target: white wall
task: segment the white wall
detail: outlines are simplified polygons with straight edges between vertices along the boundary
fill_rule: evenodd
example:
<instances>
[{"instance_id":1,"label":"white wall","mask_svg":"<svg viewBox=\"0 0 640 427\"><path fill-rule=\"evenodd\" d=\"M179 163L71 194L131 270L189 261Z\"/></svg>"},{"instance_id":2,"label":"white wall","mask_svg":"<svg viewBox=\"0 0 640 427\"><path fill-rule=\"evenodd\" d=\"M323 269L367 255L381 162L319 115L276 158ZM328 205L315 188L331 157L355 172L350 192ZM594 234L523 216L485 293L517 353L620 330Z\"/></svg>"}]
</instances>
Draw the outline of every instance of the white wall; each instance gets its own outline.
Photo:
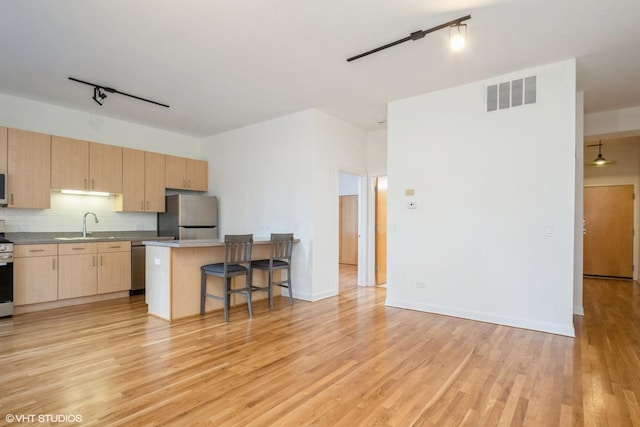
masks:
<instances>
[{"instance_id":1,"label":"white wall","mask_svg":"<svg viewBox=\"0 0 640 427\"><path fill-rule=\"evenodd\" d=\"M640 106L629 108L585 115L585 121L584 132L585 136L598 135L604 135L615 132L618 137L626 135L640 135Z\"/></svg>"},{"instance_id":2,"label":"white wall","mask_svg":"<svg viewBox=\"0 0 640 427\"><path fill-rule=\"evenodd\" d=\"M351 172L365 170L365 136L363 132L341 121L316 110L307 110L202 139L203 154L210 164L209 186L211 193L219 196L220 234L249 233L266 237L272 232L293 232L301 242L295 246L293 273L295 298L314 300L336 294L338 289L338 183L339 169Z\"/></svg>"},{"instance_id":3,"label":"white wall","mask_svg":"<svg viewBox=\"0 0 640 427\"><path fill-rule=\"evenodd\" d=\"M574 243L576 111L575 60L569 60L391 103L388 118L388 257L387 305L444 314L572 336ZM534 105L486 114L486 85L536 74L538 79L538 102ZM417 209L407 209L408 200L417 201ZM415 188L415 196L407 197L403 191ZM549 230L554 236L544 236Z\"/></svg>"},{"instance_id":4,"label":"white wall","mask_svg":"<svg viewBox=\"0 0 640 427\"><path fill-rule=\"evenodd\" d=\"M367 167L370 175L375 176L385 176L387 173L387 129L382 129L380 130L374 131L367 133Z\"/></svg>"},{"instance_id":5,"label":"white wall","mask_svg":"<svg viewBox=\"0 0 640 427\"><path fill-rule=\"evenodd\" d=\"M10 127L144 150L193 158L200 158L200 141L194 138L162 130L69 109L26 99L0 94L0 126ZM92 210L100 217L100 223L95 225L95 231L111 231L144 230L151 231L156 229L156 213L113 213L113 198L99 198L87 196L70 196L53 193L51 209L45 210L0 208L0 219L5 219L7 232L28 231L34 232L77 231L81 225L81 217L84 212Z\"/></svg>"},{"instance_id":6,"label":"white wall","mask_svg":"<svg viewBox=\"0 0 640 427\"><path fill-rule=\"evenodd\" d=\"M358 176L350 174L343 172L339 172L339 196L352 195L358 195Z\"/></svg>"}]
</instances>

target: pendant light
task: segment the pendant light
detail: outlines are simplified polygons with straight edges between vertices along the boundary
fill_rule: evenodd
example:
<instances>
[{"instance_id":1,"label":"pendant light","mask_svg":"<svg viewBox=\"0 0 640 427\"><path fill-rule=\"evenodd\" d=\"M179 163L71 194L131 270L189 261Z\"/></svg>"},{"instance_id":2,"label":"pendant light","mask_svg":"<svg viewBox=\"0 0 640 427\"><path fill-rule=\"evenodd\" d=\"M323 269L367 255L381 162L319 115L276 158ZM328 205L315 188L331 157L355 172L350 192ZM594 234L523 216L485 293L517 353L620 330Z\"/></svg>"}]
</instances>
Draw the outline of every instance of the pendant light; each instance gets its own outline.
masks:
<instances>
[{"instance_id":1,"label":"pendant light","mask_svg":"<svg viewBox=\"0 0 640 427\"><path fill-rule=\"evenodd\" d=\"M589 145L586 147L593 147L597 146L598 148L598 154L596 158L591 162L586 165L595 166L602 166L610 164L614 164L618 162L606 160L602 153L602 143L600 139L598 144L595 144Z\"/></svg>"}]
</instances>

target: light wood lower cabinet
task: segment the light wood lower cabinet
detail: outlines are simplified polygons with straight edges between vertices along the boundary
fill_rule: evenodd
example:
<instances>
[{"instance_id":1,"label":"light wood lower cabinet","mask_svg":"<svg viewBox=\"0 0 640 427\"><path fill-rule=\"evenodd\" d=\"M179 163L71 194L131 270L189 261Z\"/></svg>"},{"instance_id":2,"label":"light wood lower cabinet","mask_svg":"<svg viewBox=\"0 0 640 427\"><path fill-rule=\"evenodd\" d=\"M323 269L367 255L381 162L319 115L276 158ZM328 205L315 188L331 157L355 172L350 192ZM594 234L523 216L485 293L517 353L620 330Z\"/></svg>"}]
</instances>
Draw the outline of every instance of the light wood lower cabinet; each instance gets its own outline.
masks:
<instances>
[{"instance_id":1,"label":"light wood lower cabinet","mask_svg":"<svg viewBox=\"0 0 640 427\"><path fill-rule=\"evenodd\" d=\"M14 245L14 304L18 306L70 299L131 290L131 245L129 241L113 241L115 242Z\"/></svg>"},{"instance_id":2,"label":"light wood lower cabinet","mask_svg":"<svg viewBox=\"0 0 640 427\"><path fill-rule=\"evenodd\" d=\"M58 250L58 260L59 264L58 277L58 299L74 298L93 295L97 293L97 243L70 243L68 244L60 244Z\"/></svg>"},{"instance_id":3,"label":"light wood lower cabinet","mask_svg":"<svg viewBox=\"0 0 640 427\"><path fill-rule=\"evenodd\" d=\"M15 306L54 301L58 299L58 293L57 244L44 244L42 245L15 245L14 250L14 302Z\"/></svg>"},{"instance_id":4,"label":"light wood lower cabinet","mask_svg":"<svg viewBox=\"0 0 640 427\"><path fill-rule=\"evenodd\" d=\"M98 244L98 260L97 293L99 294L130 290L131 288L131 249L130 242L107 242Z\"/></svg>"}]
</instances>

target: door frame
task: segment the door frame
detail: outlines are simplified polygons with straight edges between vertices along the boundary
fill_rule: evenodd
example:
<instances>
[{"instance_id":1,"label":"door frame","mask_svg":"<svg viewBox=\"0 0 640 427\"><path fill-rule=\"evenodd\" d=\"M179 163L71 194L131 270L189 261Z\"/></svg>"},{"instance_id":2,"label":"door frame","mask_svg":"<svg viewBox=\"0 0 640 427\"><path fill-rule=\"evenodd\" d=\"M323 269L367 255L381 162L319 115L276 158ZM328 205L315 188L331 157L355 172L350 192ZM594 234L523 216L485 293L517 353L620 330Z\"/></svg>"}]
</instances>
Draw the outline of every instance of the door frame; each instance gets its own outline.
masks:
<instances>
[{"instance_id":1,"label":"door frame","mask_svg":"<svg viewBox=\"0 0 640 427\"><path fill-rule=\"evenodd\" d=\"M336 172L337 178L337 184L335 195L335 199L337 206L337 216L336 220L338 225L339 219L339 201L340 193L339 189L341 173L351 175L357 177L358 181L358 253L357 282L358 286L370 286L370 276L368 275L369 267L369 235L367 231L369 226L367 213L370 207L370 198L367 191L367 185L366 174L346 168L338 168ZM336 259L336 271L338 271L339 259L339 227L336 226Z\"/></svg>"}]
</instances>

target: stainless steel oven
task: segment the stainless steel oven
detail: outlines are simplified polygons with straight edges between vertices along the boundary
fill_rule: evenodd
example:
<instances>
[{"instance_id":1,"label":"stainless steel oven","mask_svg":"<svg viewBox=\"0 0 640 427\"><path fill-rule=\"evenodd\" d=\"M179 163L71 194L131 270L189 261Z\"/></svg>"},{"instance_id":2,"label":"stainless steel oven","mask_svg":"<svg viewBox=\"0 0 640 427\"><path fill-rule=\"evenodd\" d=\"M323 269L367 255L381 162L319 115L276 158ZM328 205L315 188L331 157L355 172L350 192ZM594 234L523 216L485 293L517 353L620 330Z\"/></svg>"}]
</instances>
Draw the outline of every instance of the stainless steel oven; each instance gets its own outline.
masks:
<instances>
[{"instance_id":1,"label":"stainless steel oven","mask_svg":"<svg viewBox=\"0 0 640 427\"><path fill-rule=\"evenodd\" d=\"M13 244L6 242L0 242L0 317L13 316ZM0 240L7 240L3 238L0 238Z\"/></svg>"}]
</instances>

